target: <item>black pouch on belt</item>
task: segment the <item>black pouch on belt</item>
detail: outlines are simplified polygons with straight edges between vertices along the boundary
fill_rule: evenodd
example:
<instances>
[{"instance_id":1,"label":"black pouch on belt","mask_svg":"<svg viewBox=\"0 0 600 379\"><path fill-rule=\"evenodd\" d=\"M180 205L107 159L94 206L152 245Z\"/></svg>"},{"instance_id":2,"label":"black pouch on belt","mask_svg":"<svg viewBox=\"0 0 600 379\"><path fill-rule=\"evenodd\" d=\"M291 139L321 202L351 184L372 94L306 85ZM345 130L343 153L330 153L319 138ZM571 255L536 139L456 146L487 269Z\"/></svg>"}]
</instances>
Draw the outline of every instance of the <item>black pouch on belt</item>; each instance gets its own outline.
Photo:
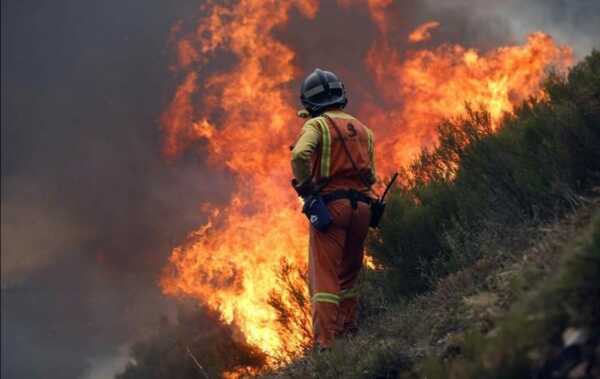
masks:
<instances>
[{"instance_id":1,"label":"black pouch on belt","mask_svg":"<svg viewBox=\"0 0 600 379\"><path fill-rule=\"evenodd\" d=\"M330 213L322 197L318 194L314 194L309 196L304 199L303 213L306 215L311 225L321 232L326 231L333 221Z\"/></svg>"}]
</instances>

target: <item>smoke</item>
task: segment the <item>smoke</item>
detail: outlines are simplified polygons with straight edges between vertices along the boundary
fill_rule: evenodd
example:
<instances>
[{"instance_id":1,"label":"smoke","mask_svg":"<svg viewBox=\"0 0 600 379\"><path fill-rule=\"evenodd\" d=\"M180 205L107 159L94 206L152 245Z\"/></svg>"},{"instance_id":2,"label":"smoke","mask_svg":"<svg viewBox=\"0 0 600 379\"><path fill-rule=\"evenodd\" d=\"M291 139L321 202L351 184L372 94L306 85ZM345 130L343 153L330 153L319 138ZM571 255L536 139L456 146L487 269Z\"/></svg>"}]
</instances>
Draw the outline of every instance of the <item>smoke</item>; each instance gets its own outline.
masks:
<instances>
[{"instance_id":1,"label":"smoke","mask_svg":"<svg viewBox=\"0 0 600 379\"><path fill-rule=\"evenodd\" d=\"M226 199L229 180L224 173L216 173L202 166L202 147L175 162L166 162L160 154L161 144L158 117L166 101L171 79L166 43L170 27L184 13L194 11L198 5L196 1L167 4L161 1L111 1L96 3L63 0L54 2L2 2L2 254L2 378L78 378L97 365L104 366L119 348L152 332L163 315L172 316L173 304L160 293L156 283L173 244L206 220L199 210L206 198L218 202Z\"/></svg>"},{"instance_id":2,"label":"smoke","mask_svg":"<svg viewBox=\"0 0 600 379\"><path fill-rule=\"evenodd\" d=\"M90 359L90 367L83 375L80 379L101 379L112 378L117 374L123 371L125 367L130 360L129 356L130 348L130 344L124 344L118 348L116 354L111 354L107 356L94 357Z\"/></svg>"},{"instance_id":3,"label":"smoke","mask_svg":"<svg viewBox=\"0 0 600 379\"><path fill-rule=\"evenodd\" d=\"M176 84L168 69L173 52L166 46L170 28L178 21L196 13L201 1L191 0L173 2L136 0L92 2L65 0L49 2L27 0L2 2L2 193L1 197L2 267L2 378L52 377L57 378L96 378L109 376L124 365L127 345L153 331L161 315L173 313L173 305L159 293L156 282L172 248L206 220L200 209L203 201L226 202L231 181L226 172L217 172L204 165L203 146L196 146L186 155L168 163L161 156L162 140L158 120ZM387 8L389 42L401 49L412 49L407 40L409 33L424 22L435 20L441 23L422 47L454 42L484 50L521 39L528 31L543 30L573 47L580 58L598 44L600 12L596 1L481 2L461 0L419 2L397 1ZM363 1L347 1L344 8L332 1L323 1L314 20L293 13L288 24L277 31L277 38L294 48L297 66L306 73L315 67L334 68L348 83L352 107L360 105L373 84L363 65L367 50L382 36ZM295 100L298 80L290 83L290 102ZM218 70L221 62L213 62L209 70Z\"/></svg>"},{"instance_id":4,"label":"smoke","mask_svg":"<svg viewBox=\"0 0 600 379\"><path fill-rule=\"evenodd\" d=\"M576 58L581 59L593 49L600 49L600 3L593 0L576 0L572 1L554 0L537 0L524 2L516 0L509 0L500 2L494 1L451 0L447 1L429 0L425 2L428 7L437 9L441 12L463 10L470 19L488 20L493 19L500 21L503 29L508 29L510 35L520 41L524 35L537 31L547 32L561 43L566 44L573 48ZM498 21L491 25L498 25Z\"/></svg>"},{"instance_id":5,"label":"smoke","mask_svg":"<svg viewBox=\"0 0 600 379\"><path fill-rule=\"evenodd\" d=\"M14 198L3 198L1 204L2 210L1 233L3 237L1 246L2 254L1 266L2 288L9 288L20 285L19 281L23 281L28 273L44 268L53 261L61 258L65 255L73 252L92 237L92 231L88 230L74 220L60 208L53 204L35 203L35 200L20 199L14 195L18 190L8 188L7 193L12 194ZM25 179L14 179L9 183L23 189L34 181Z\"/></svg>"}]
</instances>

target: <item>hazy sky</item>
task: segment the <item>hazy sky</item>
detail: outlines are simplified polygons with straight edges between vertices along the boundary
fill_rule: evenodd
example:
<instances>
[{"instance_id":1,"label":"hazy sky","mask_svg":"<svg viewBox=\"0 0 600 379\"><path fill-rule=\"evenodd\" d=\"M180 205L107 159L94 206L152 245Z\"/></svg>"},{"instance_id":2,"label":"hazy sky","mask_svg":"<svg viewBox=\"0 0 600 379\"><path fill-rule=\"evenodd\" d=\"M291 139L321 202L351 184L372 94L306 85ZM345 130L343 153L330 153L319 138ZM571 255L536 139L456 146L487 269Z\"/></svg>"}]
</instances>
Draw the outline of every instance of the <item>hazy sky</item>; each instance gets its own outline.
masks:
<instances>
[{"instance_id":1,"label":"hazy sky","mask_svg":"<svg viewBox=\"0 0 600 379\"><path fill-rule=\"evenodd\" d=\"M128 344L152 330L162 314L170 313L170 302L161 297L156 286L157 275L167 259L171 247L183 240L186 234L205 220L198 207L203 200L225 201L230 180L226 173L212 172L203 165L202 146L173 162L167 162L159 155L161 141L158 120L177 83L168 69L172 56L167 44L170 28L178 19L187 18L198 9L198 0L113 0L93 1L71 0L2 0L1 90L2 122L1 198L2 214L2 379L103 377L116 364L122 364ZM398 39L405 40L408 32L422 22L435 19L443 24L430 43L454 42L485 49L502 43L521 42L526 32L542 29L574 47L580 57L600 41L600 8L597 1L505 1L427 0L416 5L408 1L399 2L390 9ZM335 17L337 6L330 0L312 22L294 14L288 26L276 33L298 51L297 64L304 70L341 64L359 73L364 53L376 31L359 6L348 18ZM366 26L357 34L357 22Z\"/></svg>"}]
</instances>

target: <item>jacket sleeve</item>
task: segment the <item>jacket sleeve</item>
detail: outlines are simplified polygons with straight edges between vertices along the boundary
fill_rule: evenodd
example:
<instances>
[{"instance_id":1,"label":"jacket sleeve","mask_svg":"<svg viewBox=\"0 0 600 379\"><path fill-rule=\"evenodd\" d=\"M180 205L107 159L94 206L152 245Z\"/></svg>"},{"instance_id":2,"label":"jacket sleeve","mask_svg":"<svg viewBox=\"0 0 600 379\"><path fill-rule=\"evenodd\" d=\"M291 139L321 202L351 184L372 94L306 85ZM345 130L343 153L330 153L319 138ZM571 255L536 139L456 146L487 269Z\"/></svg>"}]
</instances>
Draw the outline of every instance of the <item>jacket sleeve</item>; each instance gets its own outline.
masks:
<instances>
[{"instance_id":1,"label":"jacket sleeve","mask_svg":"<svg viewBox=\"0 0 600 379\"><path fill-rule=\"evenodd\" d=\"M291 165L293 174L295 178L300 185L305 183L311 179L312 172L311 168L312 157L320 142L321 138L321 133L317 125L310 120L305 123L299 136L292 150L291 159Z\"/></svg>"}]
</instances>

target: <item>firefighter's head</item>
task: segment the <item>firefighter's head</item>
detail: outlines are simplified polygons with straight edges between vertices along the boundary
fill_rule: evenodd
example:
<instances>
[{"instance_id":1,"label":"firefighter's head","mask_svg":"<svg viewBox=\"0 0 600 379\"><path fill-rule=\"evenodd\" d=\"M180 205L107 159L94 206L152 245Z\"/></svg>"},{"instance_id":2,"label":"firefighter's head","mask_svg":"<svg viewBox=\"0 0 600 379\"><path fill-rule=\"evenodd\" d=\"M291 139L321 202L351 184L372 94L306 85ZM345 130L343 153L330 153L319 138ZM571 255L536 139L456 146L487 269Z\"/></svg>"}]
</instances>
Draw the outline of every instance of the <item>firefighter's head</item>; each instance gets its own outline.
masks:
<instances>
[{"instance_id":1,"label":"firefighter's head","mask_svg":"<svg viewBox=\"0 0 600 379\"><path fill-rule=\"evenodd\" d=\"M346 93L343 84L333 72L317 69L306 77L301 86L300 100L305 108L313 118L328 110L333 109L343 109L347 103Z\"/></svg>"}]
</instances>

